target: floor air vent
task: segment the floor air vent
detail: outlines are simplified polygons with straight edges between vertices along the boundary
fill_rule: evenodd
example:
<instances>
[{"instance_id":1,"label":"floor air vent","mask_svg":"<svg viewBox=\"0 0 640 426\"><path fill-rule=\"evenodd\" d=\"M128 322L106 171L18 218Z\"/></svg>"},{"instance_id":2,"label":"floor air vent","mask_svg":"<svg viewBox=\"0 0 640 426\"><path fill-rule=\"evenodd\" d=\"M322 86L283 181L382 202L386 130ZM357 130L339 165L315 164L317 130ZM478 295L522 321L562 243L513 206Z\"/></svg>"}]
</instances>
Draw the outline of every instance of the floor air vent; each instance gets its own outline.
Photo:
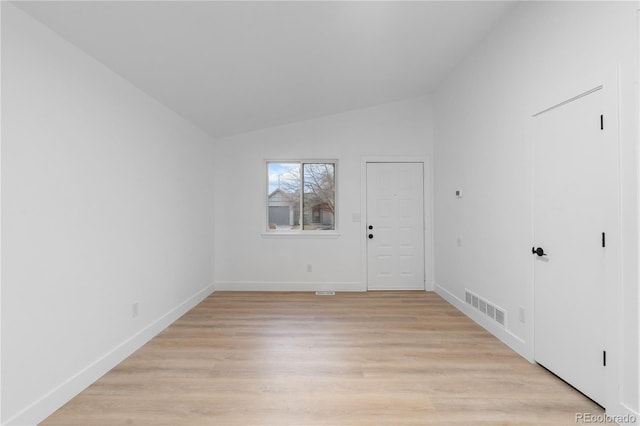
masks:
<instances>
[{"instance_id":1,"label":"floor air vent","mask_svg":"<svg viewBox=\"0 0 640 426\"><path fill-rule=\"evenodd\" d=\"M319 296L331 296L335 295L335 292L333 291L316 291L315 294Z\"/></svg>"},{"instance_id":2,"label":"floor air vent","mask_svg":"<svg viewBox=\"0 0 640 426\"><path fill-rule=\"evenodd\" d=\"M504 327L505 325L505 319L506 315L504 310L485 300L473 293L468 290L465 290L465 302L470 305L475 309L492 319Z\"/></svg>"}]
</instances>

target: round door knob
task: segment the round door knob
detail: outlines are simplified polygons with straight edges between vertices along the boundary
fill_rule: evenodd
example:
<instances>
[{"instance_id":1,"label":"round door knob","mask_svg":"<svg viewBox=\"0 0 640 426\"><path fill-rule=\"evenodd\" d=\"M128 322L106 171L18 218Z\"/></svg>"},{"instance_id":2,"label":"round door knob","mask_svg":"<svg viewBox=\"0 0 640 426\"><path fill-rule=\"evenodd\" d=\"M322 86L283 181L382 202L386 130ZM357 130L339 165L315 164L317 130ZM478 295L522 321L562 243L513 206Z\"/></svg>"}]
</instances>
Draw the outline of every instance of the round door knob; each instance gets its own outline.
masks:
<instances>
[{"instance_id":1,"label":"round door knob","mask_svg":"<svg viewBox=\"0 0 640 426\"><path fill-rule=\"evenodd\" d=\"M373 239L373 234L368 234L368 238L371 239Z\"/></svg>"},{"instance_id":2,"label":"round door knob","mask_svg":"<svg viewBox=\"0 0 640 426\"><path fill-rule=\"evenodd\" d=\"M371 226L370 224L368 227L369 230L372 230L373 228L372 224Z\"/></svg>"},{"instance_id":3,"label":"round door knob","mask_svg":"<svg viewBox=\"0 0 640 426\"><path fill-rule=\"evenodd\" d=\"M541 257L546 255L544 252L543 248L542 247L534 248L536 247L532 248L532 254L535 254Z\"/></svg>"}]
</instances>

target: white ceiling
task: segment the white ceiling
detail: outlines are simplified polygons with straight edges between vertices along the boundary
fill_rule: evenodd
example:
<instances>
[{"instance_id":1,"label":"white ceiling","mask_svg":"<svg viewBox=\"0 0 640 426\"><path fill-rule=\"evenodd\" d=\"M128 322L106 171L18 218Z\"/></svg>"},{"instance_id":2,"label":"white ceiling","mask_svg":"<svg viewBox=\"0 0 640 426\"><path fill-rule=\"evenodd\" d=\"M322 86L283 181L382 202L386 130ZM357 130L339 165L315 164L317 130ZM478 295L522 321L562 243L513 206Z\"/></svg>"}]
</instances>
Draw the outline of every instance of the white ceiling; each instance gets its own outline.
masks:
<instances>
[{"instance_id":1,"label":"white ceiling","mask_svg":"<svg viewBox=\"0 0 640 426\"><path fill-rule=\"evenodd\" d=\"M133 1L23 1L15 3L19 7L116 72L214 137L231 135L427 94L431 91L507 11L513 2L455 1L401 2L395 1L355 2Z\"/></svg>"}]
</instances>

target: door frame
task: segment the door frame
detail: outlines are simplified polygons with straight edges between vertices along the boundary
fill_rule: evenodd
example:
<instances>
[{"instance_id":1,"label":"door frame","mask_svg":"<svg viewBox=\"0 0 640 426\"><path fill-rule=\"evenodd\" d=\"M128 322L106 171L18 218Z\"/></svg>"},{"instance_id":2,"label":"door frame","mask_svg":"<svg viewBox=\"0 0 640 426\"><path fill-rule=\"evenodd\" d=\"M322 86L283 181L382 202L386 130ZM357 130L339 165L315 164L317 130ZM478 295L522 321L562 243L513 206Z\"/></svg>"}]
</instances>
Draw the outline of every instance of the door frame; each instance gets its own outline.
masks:
<instances>
[{"instance_id":1,"label":"door frame","mask_svg":"<svg viewBox=\"0 0 640 426\"><path fill-rule=\"evenodd\" d=\"M433 291L434 288L433 279L433 189L432 185L433 179L433 174L432 160L430 156L376 156L374 157L363 157L361 161L361 197L360 232L359 232L361 243L360 247L361 267L361 273L364 291L368 291L368 267L367 244L367 231L366 227L367 213L367 163L418 163L423 165L423 199L424 255L424 269L425 291Z\"/></svg>"},{"instance_id":2,"label":"door frame","mask_svg":"<svg viewBox=\"0 0 640 426\"><path fill-rule=\"evenodd\" d=\"M607 248L609 256L605 259L605 294L603 307L604 314L599 314L604 318L605 346L607 353L607 363L605 371L605 407L614 408L618 403L618 388L621 380L620 373L621 349L620 340L622 319L620 316L623 310L621 270L622 266L621 228L622 224L621 193L621 180L619 126L619 67L612 68L596 72L582 79L572 80L567 79L548 87L531 98L532 102L528 108L526 133L529 140L529 150L531 161L531 246L535 245L533 185L535 185L533 149L534 149L533 128L535 116L554 108L558 107L598 89L602 94L602 105L605 118L605 131L603 135L603 143L612 144L616 151L616 159L615 170L616 184L614 197L616 201L607 231ZM529 360L535 363L535 344L534 333L536 309L534 305L535 283L534 257L531 256L531 285L527 295L527 301L532 313L532 318L529 324L529 335L532 342L528 356Z\"/></svg>"}]
</instances>

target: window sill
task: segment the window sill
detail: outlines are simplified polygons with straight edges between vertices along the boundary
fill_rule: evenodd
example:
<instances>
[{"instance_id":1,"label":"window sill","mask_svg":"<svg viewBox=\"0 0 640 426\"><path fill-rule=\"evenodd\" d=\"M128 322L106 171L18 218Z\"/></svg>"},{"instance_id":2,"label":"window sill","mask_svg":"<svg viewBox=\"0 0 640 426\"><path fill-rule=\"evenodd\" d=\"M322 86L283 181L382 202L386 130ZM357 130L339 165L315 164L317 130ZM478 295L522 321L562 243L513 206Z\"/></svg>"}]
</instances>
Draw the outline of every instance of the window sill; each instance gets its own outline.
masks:
<instances>
[{"instance_id":1,"label":"window sill","mask_svg":"<svg viewBox=\"0 0 640 426\"><path fill-rule=\"evenodd\" d=\"M327 232L325 231L321 232L305 231L303 232L264 232L260 234L262 238L274 238L278 239L281 238L304 239L333 239L340 238L341 234L336 232Z\"/></svg>"}]
</instances>

